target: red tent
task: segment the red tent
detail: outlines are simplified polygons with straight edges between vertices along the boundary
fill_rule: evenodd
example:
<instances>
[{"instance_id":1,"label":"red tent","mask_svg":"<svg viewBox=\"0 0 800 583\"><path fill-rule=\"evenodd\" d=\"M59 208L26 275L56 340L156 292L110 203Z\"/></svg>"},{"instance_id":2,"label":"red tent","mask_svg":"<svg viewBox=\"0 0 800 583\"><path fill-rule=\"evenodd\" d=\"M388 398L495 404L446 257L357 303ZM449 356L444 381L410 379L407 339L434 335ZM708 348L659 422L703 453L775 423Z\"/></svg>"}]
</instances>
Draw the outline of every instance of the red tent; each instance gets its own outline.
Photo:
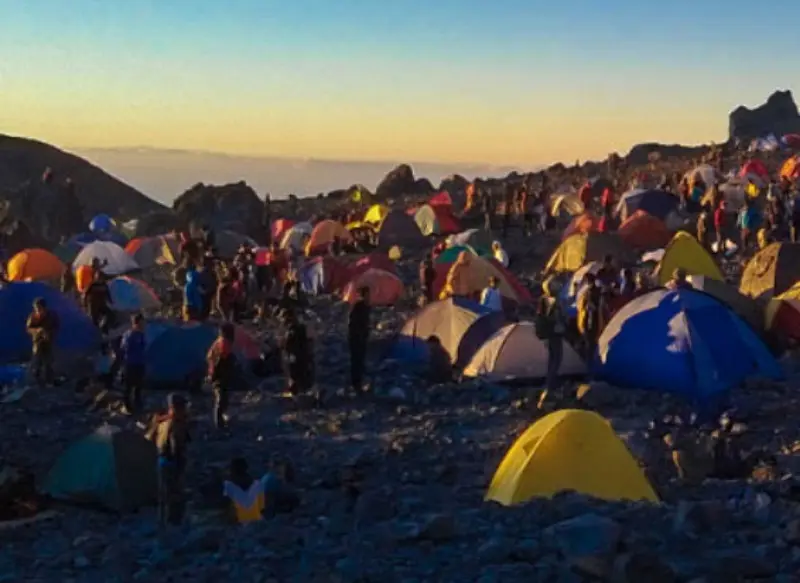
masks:
<instances>
[{"instance_id":1,"label":"red tent","mask_svg":"<svg viewBox=\"0 0 800 583\"><path fill-rule=\"evenodd\" d=\"M351 278L355 278L364 272L370 269L379 269L397 275L396 267L393 261L385 253L373 252L357 260L350 268Z\"/></svg>"},{"instance_id":2,"label":"red tent","mask_svg":"<svg viewBox=\"0 0 800 583\"><path fill-rule=\"evenodd\" d=\"M623 222L618 231L620 238L629 246L637 249L646 250L661 249L666 247L672 237L664 222L642 210L638 210Z\"/></svg>"},{"instance_id":3,"label":"red tent","mask_svg":"<svg viewBox=\"0 0 800 583\"><path fill-rule=\"evenodd\" d=\"M751 160L742 166L739 176L743 178L749 174L753 174L758 176L767 182L769 179L769 173L765 165L760 160Z\"/></svg>"},{"instance_id":4,"label":"red tent","mask_svg":"<svg viewBox=\"0 0 800 583\"><path fill-rule=\"evenodd\" d=\"M272 222L271 229L271 235L272 241L280 242L284 235L291 227L295 225L295 221L288 219L281 218L276 220Z\"/></svg>"},{"instance_id":5,"label":"red tent","mask_svg":"<svg viewBox=\"0 0 800 583\"><path fill-rule=\"evenodd\" d=\"M450 194L446 191L442 191L430 198L428 204L432 206L452 206L453 203Z\"/></svg>"},{"instance_id":6,"label":"red tent","mask_svg":"<svg viewBox=\"0 0 800 583\"><path fill-rule=\"evenodd\" d=\"M800 149L800 134L788 134L783 137L784 144L790 148L796 149Z\"/></svg>"}]
</instances>

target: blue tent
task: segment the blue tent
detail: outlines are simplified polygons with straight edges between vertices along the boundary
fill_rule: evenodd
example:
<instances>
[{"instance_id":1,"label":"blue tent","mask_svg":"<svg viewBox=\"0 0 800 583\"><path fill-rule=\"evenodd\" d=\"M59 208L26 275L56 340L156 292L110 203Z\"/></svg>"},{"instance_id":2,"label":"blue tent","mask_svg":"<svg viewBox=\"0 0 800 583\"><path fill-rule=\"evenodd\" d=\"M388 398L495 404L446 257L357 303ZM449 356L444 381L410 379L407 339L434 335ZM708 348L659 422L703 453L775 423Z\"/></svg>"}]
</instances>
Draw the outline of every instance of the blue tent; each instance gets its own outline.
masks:
<instances>
[{"instance_id":1,"label":"blue tent","mask_svg":"<svg viewBox=\"0 0 800 583\"><path fill-rule=\"evenodd\" d=\"M675 195L669 192L658 190L634 190L623 195L619 203L618 211L623 221L638 210L642 210L655 217L664 220L672 213L677 211L679 207L679 198Z\"/></svg>"},{"instance_id":2,"label":"blue tent","mask_svg":"<svg viewBox=\"0 0 800 583\"><path fill-rule=\"evenodd\" d=\"M401 361L423 363L428 360L427 338L431 336L438 337L444 349L449 354L454 365L460 367L465 366L484 342L507 323L504 313L491 311L477 303L467 299L455 297L431 303L424 307L406 322L395 341L390 352L390 357Z\"/></svg>"},{"instance_id":3,"label":"blue tent","mask_svg":"<svg viewBox=\"0 0 800 583\"><path fill-rule=\"evenodd\" d=\"M26 328L27 320L32 310L32 304L36 298L43 298L50 309L55 311L60 321L60 330L56 338L56 345L59 351L77 354L90 354L100 346L100 335L98 330L75 302L55 289L42 283L34 282L15 282L0 288L0 362L7 363L25 360L30 357L32 344Z\"/></svg>"},{"instance_id":4,"label":"blue tent","mask_svg":"<svg viewBox=\"0 0 800 583\"><path fill-rule=\"evenodd\" d=\"M594 371L604 380L619 386L676 393L700 403L707 402L710 397L728 390L751 376L779 379L782 375L778 363L752 329L726 306L714 298L699 291L682 289L678 290L656 290L630 302L613 317L600 337Z\"/></svg>"},{"instance_id":5,"label":"blue tent","mask_svg":"<svg viewBox=\"0 0 800 583\"><path fill-rule=\"evenodd\" d=\"M155 321L147 323L145 335L147 344L146 365L146 374L149 381L159 383L180 383L193 378L202 378L205 372L207 352L217 337L217 327L208 324Z\"/></svg>"},{"instance_id":6,"label":"blue tent","mask_svg":"<svg viewBox=\"0 0 800 583\"><path fill-rule=\"evenodd\" d=\"M113 230L115 223L107 214L98 214L89 222L89 230L93 233L105 233Z\"/></svg>"}]
</instances>

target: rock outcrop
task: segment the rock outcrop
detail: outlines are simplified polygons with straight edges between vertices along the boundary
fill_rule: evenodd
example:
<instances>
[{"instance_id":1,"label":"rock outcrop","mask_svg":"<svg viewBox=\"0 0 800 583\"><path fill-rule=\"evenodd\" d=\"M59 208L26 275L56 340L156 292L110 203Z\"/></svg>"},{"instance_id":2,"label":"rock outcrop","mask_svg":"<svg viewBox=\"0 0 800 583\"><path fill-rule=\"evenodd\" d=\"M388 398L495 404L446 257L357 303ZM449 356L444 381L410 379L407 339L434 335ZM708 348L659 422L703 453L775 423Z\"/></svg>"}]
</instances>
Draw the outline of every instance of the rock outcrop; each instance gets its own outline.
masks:
<instances>
[{"instance_id":1,"label":"rock outcrop","mask_svg":"<svg viewBox=\"0 0 800 583\"><path fill-rule=\"evenodd\" d=\"M416 180L412 168L406 164L402 164L387 174L378 186L375 193L377 198L381 200L395 199L408 195L414 196L421 195L427 195L434 191L431 183L425 179Z\"/></svg>"},{"instance_id":2,"label":"rock outcrop","mask_svg":"<svg viewBox=\"0 0 800 583\"><path fill-rule=\"evenodd\" d=\"M800 114L791 92L787 90L774 92L763 105L752 109L740 105L729 116L729 139L748 140L764 137L770 134L774 134L778 137L788 133L795 133L800 132Z\"/></svg>"},{"instance_id":3,"label":"rock outcrop","mask_svg":"<svg viewBox=\"0 0 800 583\"><path fill-rule=\"evenodd\" d=\"M260 238L263 233L262 223L263 211L263 204L253 189L241 180L237 183L218 186L199 183L179 196L173 203L173 208L182 227L210 225L215 229L227 229L242 233L254 238Z\"/></svg>"}]
</instances>

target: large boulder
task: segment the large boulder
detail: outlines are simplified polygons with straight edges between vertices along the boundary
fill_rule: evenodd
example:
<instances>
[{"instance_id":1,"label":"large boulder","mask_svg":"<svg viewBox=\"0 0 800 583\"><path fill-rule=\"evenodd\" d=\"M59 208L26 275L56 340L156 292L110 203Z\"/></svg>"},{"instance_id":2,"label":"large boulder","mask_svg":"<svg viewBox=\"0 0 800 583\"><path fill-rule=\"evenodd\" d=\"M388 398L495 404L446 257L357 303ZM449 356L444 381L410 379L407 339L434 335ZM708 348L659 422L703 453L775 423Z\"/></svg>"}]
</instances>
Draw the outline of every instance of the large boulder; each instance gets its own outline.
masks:
<instances>
[{"instance_id":1,"label":"large boulder","mask_svg":"<svg viewBox=\"0 0 800 583\"><path fill-rule=\"evenodd\" d=\"M242 233L254 238L260 238L263 234L262 220L263 214L263 203L252 188L243 181L236 183L218 186L199 183L179 196L173 203L173 208L182 227L208 225L217 230L227 229Z\"/></svg>"},{"instance_id":2,"label":"large boulder","mask_svg":"<svg viewBox=\"0 0 800 583\"><path fill-rule=\"evenodd\" d=\"M416 180L412 168L406 164L402 164L387 174L377 187L375 194L379 200L397 199L406 195L427 195L433 192L433 188L429 181L425 179Z\"/></svg>"},{"instance_id":3,"label":"large boulder","mask_svg":"<svg viewBox=\"0 0 800 583\"><path fill-rule=\"evenodd\" d=\"M800 133L800 114L791 92L787 90L774 92L763 105L752 109L742 106L737 107L729 116L729 139L746 141L774 134L778 137L788 133Z\"/></svg>"},{"instance_id":4,"label":"large boulder","mask_svg":"<svg viewBox=\"0 0 800 583\"><path fill-rule=\"evenodd\" d=\"M57 244L61 240L86 230L88 220L82 205L73 188L37 180L24 183L17 188L0 192L0 225L6 234L15 233L14 240L33 239L46 246Z\"/></svg>"}]
</instances>

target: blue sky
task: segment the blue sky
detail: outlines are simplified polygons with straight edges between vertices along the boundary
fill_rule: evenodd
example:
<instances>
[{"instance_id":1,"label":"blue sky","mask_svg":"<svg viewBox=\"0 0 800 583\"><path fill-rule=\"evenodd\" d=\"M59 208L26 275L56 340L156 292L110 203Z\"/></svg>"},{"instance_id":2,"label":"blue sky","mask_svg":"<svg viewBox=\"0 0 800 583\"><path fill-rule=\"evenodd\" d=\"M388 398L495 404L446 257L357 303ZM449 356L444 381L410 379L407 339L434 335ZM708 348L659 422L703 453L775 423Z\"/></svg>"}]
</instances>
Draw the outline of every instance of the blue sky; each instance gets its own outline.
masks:
<instances>
[{"instance_id":1,"label":"blue sky","mask_svg":"<svg viewBox=\"0 0 800 583\"><path fill-rule=\"evenodd\" d=\"M520 164L600 156L612 150L626 150L637 141L695 142L725 139L727 111L740 103L758 105L775 89L800 87L796 58L800 53L800 3L774 0L753 11L753 2L708 0L702 2L564 1L393 0L193 1L0 0L0 132L27 135L62 145L86 147L139 146L194 148L234 153L360 159L392 158Z\"/></svg>"}]
</instances>

